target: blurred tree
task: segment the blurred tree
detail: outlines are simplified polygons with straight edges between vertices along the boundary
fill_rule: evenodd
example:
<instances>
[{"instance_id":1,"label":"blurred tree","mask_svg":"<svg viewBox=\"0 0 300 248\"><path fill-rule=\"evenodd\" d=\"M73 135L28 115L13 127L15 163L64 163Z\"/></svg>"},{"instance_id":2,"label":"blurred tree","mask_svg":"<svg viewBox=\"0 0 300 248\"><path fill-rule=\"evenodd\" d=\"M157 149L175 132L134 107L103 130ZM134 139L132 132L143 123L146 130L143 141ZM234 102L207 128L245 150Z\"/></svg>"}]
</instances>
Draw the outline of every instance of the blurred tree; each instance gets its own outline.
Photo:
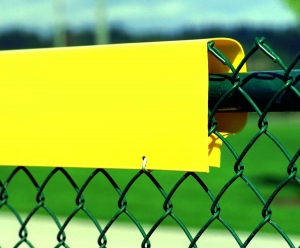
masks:
<instances>
[{"instance_id":1,"label":"blurred tree","mask_svg":"<svg viewBox=\"0 0 300 248\"><path fill-rule=\"evenodd\" d=\"M297 17L299 20L300 22L300 1L298 0L283 0L283 2L284 2L296 13Z\"/></svg>"},{"instance_id":2,"label":"blurred tree","mask_svg":"<svg viewBox=\"0 0 300 248\"><path fill-rule=\"evenodd\" d=\"M36 48L40 48L51 47L52 45L52 41L50 37L46 38L41 38L38 34L31 32L33 33L26 32L22 30L11 30L6 32L0 33L0 50L8 50L19 49Z\"/></svg>"}]
</instances>

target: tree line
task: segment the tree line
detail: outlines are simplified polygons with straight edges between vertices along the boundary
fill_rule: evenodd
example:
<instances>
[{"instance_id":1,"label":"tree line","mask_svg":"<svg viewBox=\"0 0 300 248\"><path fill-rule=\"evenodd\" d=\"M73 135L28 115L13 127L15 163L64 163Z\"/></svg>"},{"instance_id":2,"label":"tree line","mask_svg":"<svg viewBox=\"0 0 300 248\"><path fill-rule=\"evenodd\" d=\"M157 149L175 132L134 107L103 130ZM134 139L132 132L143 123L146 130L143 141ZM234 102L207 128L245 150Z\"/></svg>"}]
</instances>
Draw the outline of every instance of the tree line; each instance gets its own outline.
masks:
<instances>
[{"instance_id":1,"label":"tree line","mask_svg":"<svg viewBox=\"0 0 300 248\"><path fill-rule=\"evenodd\" d=\"M120 28L115 27L110 30L110 40L112 44L142 42L162 41L183 40L198 39L216 37L226 37L238 40L246 51L254 44L255 37L266 37L266 43L285 61L289 62L300 50L300 32L295 28L282 30L266 29L255 29L247 27L243 27L231 29L225 28L214 28L198 29L188 28L174 34L155 33L139 35L128 32ZM53 46L53 40L51 36L46 38L33 32L28 32L20 30L9 30L11 31L0 32L0 50L22 49L35 48L44 48ZM90 30L80 31L82 32L67 31L67 46L78 46L91 45L95 44L96 37L94 32ZM253 62L249 61L251 69L266 69L260 67L263 66L272 69L277 66L267 59L262 64L262 54L260 54ZM260 63L257 62L259 58Z\"/></svg>"}]
</instances>

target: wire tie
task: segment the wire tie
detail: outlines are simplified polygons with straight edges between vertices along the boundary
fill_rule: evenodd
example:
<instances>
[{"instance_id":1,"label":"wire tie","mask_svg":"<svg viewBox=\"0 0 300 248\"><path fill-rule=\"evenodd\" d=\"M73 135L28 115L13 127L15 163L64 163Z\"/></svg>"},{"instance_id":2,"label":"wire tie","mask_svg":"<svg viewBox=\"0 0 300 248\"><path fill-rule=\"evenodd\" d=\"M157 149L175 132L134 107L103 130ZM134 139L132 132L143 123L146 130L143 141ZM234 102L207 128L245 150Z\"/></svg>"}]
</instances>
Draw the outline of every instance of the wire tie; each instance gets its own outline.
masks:
<instances>
[{"instance_id":1,"label":"wire tie","mask_svg":"<svg viewBox=\"0 0 300 248\"><path fill-rule=\"evenodd\" d=\"M147 160L146 156L143 156L142 159L143 159L142 166L142 170L145 172L149 172L146 168Z\"/></svg>"}]
</instances>

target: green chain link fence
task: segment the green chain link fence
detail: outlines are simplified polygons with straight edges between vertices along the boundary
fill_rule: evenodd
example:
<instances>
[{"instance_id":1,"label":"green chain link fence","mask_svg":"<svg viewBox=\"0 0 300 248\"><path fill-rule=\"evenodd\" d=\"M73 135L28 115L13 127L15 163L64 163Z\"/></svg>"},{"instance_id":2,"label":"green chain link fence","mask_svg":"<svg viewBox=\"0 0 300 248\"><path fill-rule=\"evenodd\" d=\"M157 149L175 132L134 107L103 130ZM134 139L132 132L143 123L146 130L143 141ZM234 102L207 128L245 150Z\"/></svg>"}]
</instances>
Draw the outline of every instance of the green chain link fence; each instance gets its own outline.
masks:
<instances>
[{"instance_id":1,"label":"green chain link fence","mask_svg":"<svg viewBox=\"0 0 300 248\"><path fill-rule=\"evenodd\" d=\"M285 107L289 110L300 110L299 75L293 70L300 57L300 51L288 67L265 42L264 38L256 38L255 43L245 56L239 66L235 69L226 57L214 46L214 42L208 43L208 51L222 63L230 68L233 73L225 75L231 85L216 102L210 104L208 127L208 135L215 134L223 141L223 148L229 151L235 160L231 165L231 178L217 191L213 192L207 182L211 174L206 175L190 172L183 173L168 191L162 187L166 178L171 172L162 177L153 172L141 170L134 174L123 187L119 186L111 171L102 169L93 170L80 187L68 171L63 168L55 168L39 183L29 168L22 167L12 168L7 176L3 171L4 167L0 168L0 212L13 214L20 225L19 232L19 239L13 247L35 247L35 244L30 241L31 237L38 234L30 233L28 226L33 217L43 210L53 221L57 228L56 238L57 242L56 247L69 247L66 229L74 217L80 213L84 213L93 223L99 234L96 246L103 247L110 247L107 235L115 222L123 216L127 216L127 221L134 223L140 233L141 247L151 247L151 237L165 220L169 219L178 226L189 241L189 247L196 247L202 236L213 224L217 222L232 235L239 247L247 247L260 231L268 224L284 240L289 247L298 247L300 244L294 244L288 235L280 226L288 223L278 223L274 221L273 202L281 191L288 185L293 184L299 200L300 196L300 179L297 175L297 167L296 163L300 155L300 141L296 137L293 141L297 147L296 154L291 154L270 131L267 114L276 107L282 94L289 93L291 101L287 102ZM218 124L214 116L234 95L239 96L240 101L244 102L243 108L250 112L254 112L258 119L257 125L258 129L247 144L239 152L229 139L225 139L218 131ZM273 154L279 150L285 157L286 163L280 167L286 176L278 181L270 194L266 195L259 190L259 186L255 185L246 173L255 169L256 161L245 163L245 159L253 147L263 137L268 139L277 146L277 151L268 148L267 152ZM242 241L237 231L230 224L231 220L223 217L224 202L229 199L224 196L235 185L242 183L246 186L260 203L260 221L249 233L248 239ZM256 77L253 73L249 73L245 76L239 73L243 65L259 50L281 67L281 71L277 73L276 80L280 82L278 89L266 102L257 102L247 91ZM127 198L130 192L139 179L146 177L156 187L162 198L148 198L144 205L150 205L159 200L162 214L154 220L149 231L145 231L143 223L139 220L137 211L130 211L130 201L140 202L140 198ZM53 196L47 196L46 188L57 174L61 174L69 183L76 193L75 200L76 205L64 221L60 221L47 200ZM117 210L104 225L100 224L98 217L102 214L89 210L87 204L88 200L85 196L86 190L98 175L109 183L94 194L96 198L99 192L114 189L117 199L113 207L117 206ZM184 217L179 217L176 213L176 205L173 200L178 191L183 187L186 181L191 179L195 182L193 192L184 192L193 198L198 206L198 215L208 216L203 213L209 210L202 207L208 205L210 214L203 223L197 222L192 225L199 231L193 236L184 221ZM36 194L33 206L24 219L13 202L14 194L10 194L10 185L19 179L21 174L30 180L30 187L34 186ZM240 202L237 208L245 219L239 217L238 221L246 223L248 220L245 213L247 211L242 195L237 194L233 195ZM292 212L291 216L286 221L300 215L300 204ZM300 235L300 223L289 223L293 225L294 233ZM258 83L262 84L269 83L270 79L262 77ZM285 130L286 133L296 134L300 130ZM219 76L211 75L210 81L217 81ZM207 195L205 198L199 194L199 189ZM63 208L65 203L58 201L59 207ZM26 185L22 185L19 191L26 190ZM257 92L264 99L264 92L260 92ZM56 190L65 190L58 185ZM221 173L221 169L215 171L214 174ZM199 205L196 198L201 196ZM284 111L280 106L276 111ZM268 163L276 165L271 159ZM190 214L187 206L186 214ZM145 211L141 207L139 211ZM197 215L192 217L197 219ZM146 214L151 215L150 211Z\"/></svg>"}]
</instances>

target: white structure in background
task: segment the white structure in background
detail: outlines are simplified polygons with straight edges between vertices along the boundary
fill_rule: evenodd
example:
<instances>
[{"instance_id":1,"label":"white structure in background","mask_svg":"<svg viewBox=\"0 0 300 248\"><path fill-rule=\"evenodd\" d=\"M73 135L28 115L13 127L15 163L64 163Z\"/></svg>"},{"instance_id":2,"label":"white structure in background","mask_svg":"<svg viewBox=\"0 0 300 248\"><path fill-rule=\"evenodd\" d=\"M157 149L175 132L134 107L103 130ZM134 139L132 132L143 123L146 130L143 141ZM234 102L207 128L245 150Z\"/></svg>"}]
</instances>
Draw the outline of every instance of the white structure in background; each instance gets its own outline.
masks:
<instances>
[{"instance_id":1,"label":"white structure in background","mask_svg":"<svg viewBox=\"0 0 300 248\"><path fill-rule=\"evenodd\" d=\"M60 47L67 46L67 40L66 9L66 1L62 0L53 0L53 12L55 23L55 30L53 44L56 47ZM106 4L106 0L95 0L96 4L95 11L96 26L95 35L96 38L95 43L98 44L106 44L110 43L109 32L107 17Z\"/></svg>"},{"instance_id":2,"label":"white structure in background","mask_svg":"<svg viewBox=\"0 0 300 248\"><path fill-rule=\"evenodd\" d=\"M110 43L109 32L107 17L106 4L106 0L96 0L96 44L108 44Z\"/></svg>"},{"instance_id":3,"label":"white structure in background","mask_svg":"<svg viewBox=\"0 0 300 248\"><path fill-rule=\"evenodd\" d=\"M53 3L53 12L55 24L54 38L53 42L55 47L62 47L67 45L67 41L66 24L65 5L65 1L63 0L54 0Z\"/></svg>"}]
</instances>

